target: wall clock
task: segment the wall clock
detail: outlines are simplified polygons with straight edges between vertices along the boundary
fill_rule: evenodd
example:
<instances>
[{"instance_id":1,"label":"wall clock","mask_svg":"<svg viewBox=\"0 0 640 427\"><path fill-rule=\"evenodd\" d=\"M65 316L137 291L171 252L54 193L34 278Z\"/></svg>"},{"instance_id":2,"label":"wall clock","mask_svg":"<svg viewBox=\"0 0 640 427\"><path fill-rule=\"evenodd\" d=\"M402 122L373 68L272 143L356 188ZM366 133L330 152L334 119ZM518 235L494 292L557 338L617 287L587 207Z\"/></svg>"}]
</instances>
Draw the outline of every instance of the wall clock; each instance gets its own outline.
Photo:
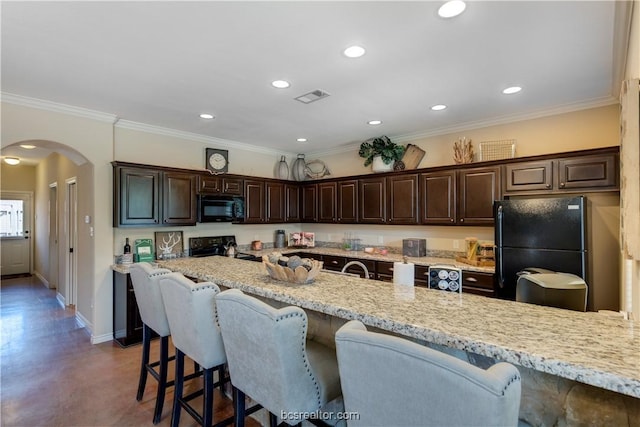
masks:
<instances>
[{"instance_id":1,"label":"wall clock","mask_svg":"<svg viewBox=\"0 0 640 427\"><path fill-rule=\"evenodd\" d=\"M221 173L228 172L228 150L224 150L209 148L207 148L205 157L207 169L214 173Z\"/></svg>"}]
</instances>

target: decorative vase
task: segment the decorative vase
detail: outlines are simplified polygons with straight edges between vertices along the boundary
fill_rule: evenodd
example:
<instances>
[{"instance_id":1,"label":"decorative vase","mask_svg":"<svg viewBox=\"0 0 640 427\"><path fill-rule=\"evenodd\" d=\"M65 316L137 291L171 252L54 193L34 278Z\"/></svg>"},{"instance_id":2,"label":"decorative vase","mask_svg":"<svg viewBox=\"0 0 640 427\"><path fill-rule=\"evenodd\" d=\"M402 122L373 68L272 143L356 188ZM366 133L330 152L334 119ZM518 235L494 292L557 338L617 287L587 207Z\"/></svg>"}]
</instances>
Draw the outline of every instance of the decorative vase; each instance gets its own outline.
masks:
<instances>
[{"instance_id":1,"label":"decorative vase","mask_svg":"<svg viewBox=\"0 0 640 427\"><path fill-rule=\"evenodd\" d=\"M285 180L289 179L289 168L285 156L281 156L281 160L277 163L275 173L276 178Z\"/></svg>"},{"instance_id":2,"label":"decorative vase","mask_svg":"<svg viewBox=\"0 0 640 427\"><path fill-rule=\"evenodd\" d=\"M389 164L385 163L384 162L381 156L376 156L373 158L372 165L372 171L377 173L378 172L386 172L393 171L394 163L392 160Z\"/></svg>"},{"instance_id":3,"label":"decorative vase","mask_svg":"<svg viewBox=\"0 0 640 427\"><path fill-rule=\"evenodd\" d=\"M303 154L298 154L296 159L293 163L291 168L292 172L293 179L296 181L304 181L306 178L305 170L306 166L305 155Z\"/></svg>"}]
</instances>

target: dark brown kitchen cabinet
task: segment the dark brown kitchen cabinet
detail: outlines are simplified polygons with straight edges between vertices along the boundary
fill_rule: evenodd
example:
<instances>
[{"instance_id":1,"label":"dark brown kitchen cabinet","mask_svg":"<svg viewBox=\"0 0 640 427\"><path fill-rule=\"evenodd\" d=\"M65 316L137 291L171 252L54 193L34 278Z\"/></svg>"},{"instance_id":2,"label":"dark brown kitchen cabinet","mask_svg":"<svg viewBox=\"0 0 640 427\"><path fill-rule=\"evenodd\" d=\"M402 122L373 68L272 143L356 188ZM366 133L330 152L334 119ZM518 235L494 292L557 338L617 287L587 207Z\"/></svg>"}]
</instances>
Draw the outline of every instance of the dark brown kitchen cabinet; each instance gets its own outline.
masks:
<instances>
[{"instance_id":1,"label":"dark brown kitchen cabinet","mask_svg":"<svg viewBox=\"0 0 640 427\"><path fill-rule=\"evenodd\" d=\"M376 276L377 280L388 282L393 282L393 277L394 263L385 261L376 261Z\"/></svg>"},{"instance_id":2,"label":"dark brown kitchen cabinet","mask_svg":"<svg viewBox=\"0 0 640 427\"><path fill-rule=\"evenodd\" d=\"M558 160L558 188L565 190L572 190L577 189L582 190L591 189L596 190L605 188L610 189L614 189L618 187L618 181L619 167L617 163L618 157L614 154L608 154L604 155L600 155L566 158Z\"/></svg>"},{"instance_id":3,"label":"dark brown kitchen cabinet","mask_svg":"<svg viewBox=\"0 0 640 427\"><path fill-rule=\"evenodd\" d=\"M286 184L284 185L285 203L285 222L301 222L300 207L300 189L298 185Z\"/></svg>"},{"instance_id":4,"label":"dark brown kitchen cabinet","mask_svg":"<svg viewBox=\"0 0 640 427\"><path fill-rule=\"evenodd\" d=\"M162 190L163 196L162 223L168 225L195 225L197 220L197 206L196 193L197 177L191 174L176 172L162 172L163 181Z\"/></svg>"},{"instance_id":5,"label":"dark brown kitchen cabinet","mask_svg":"<svg viewBox=\"0 0 640 427\"><path fill-rule=\"evenodd\" d=\"M199 175L198 184L198 194L214 194L239 195L239 196L243 195L243 182L241 178L233 178L221 176L203 175Z\"/></svg>"},{"instance_id":6,"label":"dark brown kitchen cabinet","mask_svg":"<svg viewBox=\"0 0 640 427\"><path fill-rule=\"evenodd\" d=\"M265 198L265 188L264 181L256 180L244 180L245 206L245 214L244 223L265 223L265 209L266 205Z\"/></svg>"},{"instance_id":7,"label":"dark brown kitchen cabinet","mask_svg":"<svg viewBox=\"0 0 640 427\"><path fill-rule=\"evenodd\" d=\"M553 160L542 160L540 161L515 163L505 165L505 176L506 180L505 189L505 193L510 193L524 191L543 191L553 189L554 183L553 176L554 164Z\"/></svg>"},{"instance_id":8,"label":"dark brown kitchen cabinet","mask_svg":"<svg viewBox=\"0 0 640 427\"><path fill-rule=\"evenodd\" d=\"M420 221L422 224L445 225L453 225L456 221L457 202L456 179L456 170L443 171L430 173L425 173L420 175Z\"/></svg>"},{"instance_id":9,"label":"dark brown kitchen cabinet","mask_svg":"<svg viewBox=\"0 0 640 427\"><path fill-rule=\"evenodd\" d=\"M386 219L386 224L404 224L409 225L418 223L418 174L401 175L387 177L388 189L388 216Z\"/></svg>"},{"instance_id":10,"label":"dark brown kitchen cabinet","mask_svg":"<svg viewBox=\"0 0 640 427\"><path fill-rule=\"evenodd\" d=\"M505 194L529 194L562 193L574 191L589 191L614 190L618 188L618 157L616 153L579 156L556 159L545 159L537 161L509 163L505 165Z\"/></svg>"},{"instance_id":11,"label":"dark brown kitchen cabinet","mask_svg":"<svg viewBox=\"0 0 640 427\"><path fill-rule=\"evenodd\" d=\"M335 271L341 271L346 263L346 258L341 256L324 255L322 256L323 264L323 268L328 270Z\"/></svg>"},{"instance_id":12,"label":"dark brown kitchen cabinet","mask_svg":"<svg viewBox=\"0 0 640 427\"><path fill-rule=\"evenodd\" d=\"M493 211L493 201L501 199L501 195L500 166L474 168L459 170L457 178L458 182L458 219L457 223L460 225L488 225L490 226L494 224Z\"/></svg>"},{"instance_id":13,"label":"dark brown kitchen cabinet","mask_svg":"<svg viewBox=\"0 0 640 427\"><path fill-rule=\"evenodd\" d=\"M495 278L494 274L488 273L470 271L462 270L462 292L486 296L495 296Z\"/></svg>"},{"instance_id":14,"label":"dark brown kitchen cabinet","mask_svg":"<svg viewBox=\"0 0 640 427\"><path fill-rule=\"evenodd\" d=\"M277 182L268 182L265 183L266 201L266 222L271 223L281 223L285 221L285 203L284 184Z\"/></svg>"},{"instance_id":15,"label":"dark brown kitchen cabinet","mask_svg":"<svg viewBox=\"0 0 640 427\"><path fill-rule=\"evenodd\" d=\"M336 198L337 200L336 186L336 182L328 182L326 183L320 183L317 185L318 199L317 198L318 212L317 221L320 222L330 222L328 223L336 222Z\"/></svg>"},{"instance_id":16,"label":"dark brown kitchen cabinet","mask_svg":"<svg viewBox=\"0 0 640 427\"><path fill-rule=\"evenodd\" d=\"M387 193L386 184L386 179L383 177L376 178L360 179L358 191L359 193L359 204L358 208L359 212L359 222L363 223L384 224L386 220Z\"/></svg>"},{"instance_id":17,"label":"dark brown kitchen cabinet","mask_svg":"<svg viewBox=\"0 0 640 427\"><path fill-rule=\"evenodd\" d=\"M138 226L161 225L161 206L160 202L162 181L161 180L162 172L158 170L133 167L122 167L114 166L114 210L113 223L114 227L123 226Z\"/></svg>"},{"instance_id":18,"label":"dark brown kitchen cabinet","mask_svg":"<svg viewBox=\"0 0 640 427\"><path fill-rule=\"evenodd\" d=\"M429 288L429 277L428 266L416 265L414 272L414 285L420 287L424 287Z\"/></svg>"},{"instance_id":19,"label":"dark brown kitchen cabinet","mask_svg":"<svg viewBox=\"0 0 640 427\"><path fill-rule=\"evenodd\" d=\"M358 274L361 278L376 279L376 261L372 260L353 258L347 258L345 266L350 262L354 261L360 263L366 267L368 275L365 278L365 272L361 265L355 264L349 265L344 272L352 274Z\"/></svg>"},{"instance_id":20,"label":"dark brown kitchen cabinet","mask_svg":"<svg viewBox=\"0 0 640 427\"><path fill-rule=\"evenodd\" d=\"M337 221L340 223L358 223L358 180L346 180L337 182Z\"/></svg>"},{"instance_id":21,"label":"dark brown kitchen cabinet","mask_svg":"<svg viewBox=\"0 0 640 427\"><path fill-rule=\"evenodd\" d=\"M121 346L125 347L142 342L143 323L140 316L130 274L113 271L113 339Z\"/></svg>"},{"instance_id":22,"label":"dark brown kitchen cabinet","mask_svg":"<svg viewBox=\"0 0 640 427\"><path fill-rule=\"evenodd\" d=\"M301 218L303 222L317 222L318 218L317 205L317 184L307 184L302 187L302 197L301 214Z\"/></svg>"}]
</instances>

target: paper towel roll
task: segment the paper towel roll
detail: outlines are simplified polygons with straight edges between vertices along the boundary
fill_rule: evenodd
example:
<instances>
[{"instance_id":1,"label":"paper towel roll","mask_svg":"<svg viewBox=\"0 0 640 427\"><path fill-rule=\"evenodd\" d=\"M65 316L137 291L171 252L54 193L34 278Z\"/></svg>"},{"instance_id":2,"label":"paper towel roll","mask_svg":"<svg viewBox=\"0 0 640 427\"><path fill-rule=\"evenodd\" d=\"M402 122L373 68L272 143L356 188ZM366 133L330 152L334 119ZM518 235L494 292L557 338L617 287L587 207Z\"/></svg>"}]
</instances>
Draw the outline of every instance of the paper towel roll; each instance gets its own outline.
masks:
<instances>
[{"instance_id":1,"label":"paper towel roll","mask_svg":"<svg viewBox=\"0 0 640 427\"><path fill-rule=\"evenodd\" d=\"M394 262L393 284L398 284L414 286L414 264L412 263Z\"/></svg>"}]
</instances>

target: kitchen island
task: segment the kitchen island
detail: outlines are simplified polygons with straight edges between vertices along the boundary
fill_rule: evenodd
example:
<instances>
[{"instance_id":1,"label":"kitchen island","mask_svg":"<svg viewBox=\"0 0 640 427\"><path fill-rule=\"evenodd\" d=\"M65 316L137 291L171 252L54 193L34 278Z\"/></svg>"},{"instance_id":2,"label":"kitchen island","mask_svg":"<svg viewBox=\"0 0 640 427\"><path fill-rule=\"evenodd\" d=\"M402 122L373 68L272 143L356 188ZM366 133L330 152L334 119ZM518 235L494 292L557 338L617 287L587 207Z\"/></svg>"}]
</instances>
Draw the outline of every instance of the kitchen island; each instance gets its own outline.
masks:
<instances>
[{"instance_id":1,"label":"kitchen island","mask_svg":"<svg viewBox=\"0 0 640 427\"><path fill-rule=\"evenodd\" d=\"M640 425L640 323L590 312L584 313L469 295L451 293L325 273L321 273L313 284L293 285L271 279L261 264L222 257L186 258L160 262L161 266L199 280L212 281L225 288L235 288L281 305L297 305L310 313L310 333L330 338L346 320L356 319L373 328L395 334L455 354L483 368L499 360L509 362L518 367L523 377L523 392L520 417L534 425L577 424L607 420L615 425Z\"/></svg>"}]
</instances>

